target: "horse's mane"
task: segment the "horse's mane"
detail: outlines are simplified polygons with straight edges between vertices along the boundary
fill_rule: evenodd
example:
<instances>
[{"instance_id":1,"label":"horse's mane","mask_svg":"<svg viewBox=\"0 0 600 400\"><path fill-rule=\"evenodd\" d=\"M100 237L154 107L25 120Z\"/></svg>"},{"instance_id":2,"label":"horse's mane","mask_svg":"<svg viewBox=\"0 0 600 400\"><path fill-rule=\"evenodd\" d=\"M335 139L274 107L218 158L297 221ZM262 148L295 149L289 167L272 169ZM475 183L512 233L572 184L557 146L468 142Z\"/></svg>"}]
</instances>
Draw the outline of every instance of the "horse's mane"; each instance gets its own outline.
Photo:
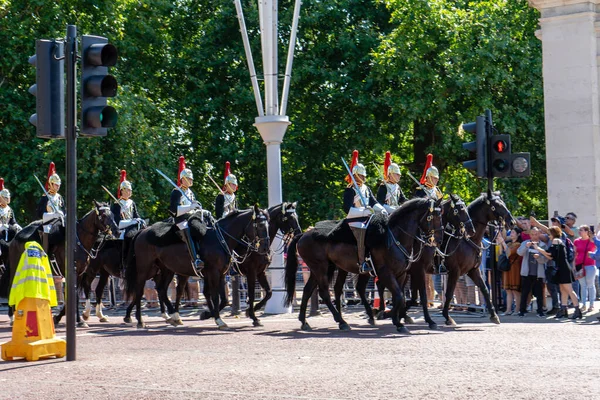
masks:
<instances>
[{"instance_id":1,"label":"horse's mane","mask_svg":"<svg viewBox=\"0 0 600 400\"><path fill-rule=\"evenodd\" d=\"M477 198L471 202L468 206L468 210L470 211L480 206L484 201L488 200L488 197L486 193L483 193Z\"/></svg>"},{"instance_id":2,"label":"horse's mane","mask_svg":"<svg viewBox=\"0 0 600 400\"><path fill-rule=\"evenodd\" d=\"M394 226L398 224L403 220L405 220L407 215L424 206L429 205L430 199L428 198L415 198L408 201L403 204L390 215L389 220L389 225Z\"/></svg>"}]
</instances>

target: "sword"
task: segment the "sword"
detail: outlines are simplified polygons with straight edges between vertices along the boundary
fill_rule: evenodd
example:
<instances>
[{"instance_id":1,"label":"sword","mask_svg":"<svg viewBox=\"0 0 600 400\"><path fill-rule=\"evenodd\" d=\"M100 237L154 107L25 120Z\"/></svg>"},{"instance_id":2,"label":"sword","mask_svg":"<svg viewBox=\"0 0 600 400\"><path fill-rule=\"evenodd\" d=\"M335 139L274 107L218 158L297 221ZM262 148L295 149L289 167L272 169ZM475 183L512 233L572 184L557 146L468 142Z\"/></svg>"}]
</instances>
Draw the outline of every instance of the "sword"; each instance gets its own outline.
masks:
<instances>
[{"instance_id":1,"label":"sword","mask_svg":"<svg viewBox=\"0 0 600 400\"><path fill-rule=\"evenodd\" d=\"M194 203L185 193L182 189L178 186L166 175L161 171L159 169L155 169L161 176L183 195L185 199L186 199L192 204Z\"/></svg>"},{"instance_id":2,"label":"sword","mask_svg":"<svg viewBox=\"0 0 600 400\"><path fill-rule=\"evenodd\" d=\"M217 188L220 192L221 194L225 195L225 194L218 184L217 184L211 176L207 174L206 176L208 177Z\"/></svg>"},{"instance_id":3,"label":"sword","mask_svg":"<svg viewBox=\"0 0 600 400\"><path fill-rule=\"evenodd\" d=\"M58 212L59 210L58 206L56 205L46 190L44 186L36 175L34 173L34 177L42 189L44 193L47 197L49 202L50 202L52 207L54 210L54 212Z\"/></svg>"},{"instance_id":4,"label":"sword","mask_svg":"<svg viewBox=\"0 0 600 400\"><path fill-rule=\"evenodd\" d=\"M344 158L342 156L342 161L345 167L348 172L353 184L355 189L358 193L362 203L364 207L368 207L368 203L367 203L354 178L351 171L346 162Z\"/></svg>"},{"instance_id":5,"label":"sword","mask_svg":"<svg viewBox=\"0 0 600 400\"><path fill-rule=\"evenodd\" d=\"M116 198L105 186L101 185L101 186L109 195L116 203L119 203L118 199L116 199Z\"/></svg>"},{"instance_id":6,"label":"sword","mask_svg":"<svg viewBox=\"0 0 600 400\"><path fill-rule=\"evenodd\" d=\"M418 187L424 190L426 188L409 172L411 171L407 171L407 175L416 183L417 183Z\"/></svg>"},{"instance_id":7,"label":"sword","mask_svg":"<svg viewBox=\"0 0 600 400\"><path fill-rule=\"evenodd\" d=\"M380 170L378 165L374 162L373 161L373 165L374 165L381 176L381 178L385 183L385 178L383 172Z\"/></svg>"}]
</instances>

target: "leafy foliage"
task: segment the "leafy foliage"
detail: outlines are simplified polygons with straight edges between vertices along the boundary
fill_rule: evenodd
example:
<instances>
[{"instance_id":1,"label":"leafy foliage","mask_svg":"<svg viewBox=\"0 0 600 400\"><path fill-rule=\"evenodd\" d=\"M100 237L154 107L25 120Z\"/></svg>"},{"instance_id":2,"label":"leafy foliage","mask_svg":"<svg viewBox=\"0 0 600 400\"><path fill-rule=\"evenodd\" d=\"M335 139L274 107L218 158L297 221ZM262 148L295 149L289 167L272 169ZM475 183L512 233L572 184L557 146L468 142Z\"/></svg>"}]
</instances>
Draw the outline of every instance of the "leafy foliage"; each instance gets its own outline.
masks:
<instances>
[{"instance_id":1,"label":"leafy foliage","mask_svg":"<svg viewBox=\"0 0 600 400\"><path fill-rule=\"evenodd\" d=\"M288 108L291 124L281 148L284 200L298 201L303 227L322 219L342 218L341 203L345 172L339 157L349 158L354 147L361 151L361 162L367 166L371 187L380 179L372 163L382 164L385 151L390 149L395 160L418 176L427 151L433 151L435 164L441 169L444 188L472 200L484 186L459 165L467 154L459 150L464 140L458 127L490 107L499 132L513 134L513 151L531 151L534 175L531 179L497 181L512 209L522 212L534 209L541 214L546 209L541 44L534 36L538 15L524 0L456 1L446 0L306 1L302 9ZM0 2L1 38L7 50L0 62L0 100L5 110L0 116L2 161L0 173L13 193L13 207L21 223L31 220L40 191L31 174L44 178L49 161L55 161L59 175L64 175L64 142L35 139L35 128L27 122L35 107L35 99L26 91L35 81L35 71L26 61L35 49L35 38L63 38L67 23L77 24L79 33L107 36L119 49L120 62L112 70L120 85L118 95L112 103L119 111L119 126L103 139L78 139L78 196L80 213L89 208L92 199L108 200L100 185L116 189L119 169L125 168L134 186L134 197L143 215L155 220L166 217L170 186L153 171L157 167L175 179L178 155L183 154L196 175L194 190L209 211L218 191L205 177L207 173L220 182L224 164L228 159L240 183L239 199L242 206L267 203L266 155L264 143L252 125L257 114L234 4L228 0L150 0L142 2L129 0L85 1L12 0ZM262 72L257 8L255 1L242 1L259 79ZM294 1L280 0L279 71L284 72ZM404 178L404 192L411 193L414 185Z\"/></svg>"}]
</instances>

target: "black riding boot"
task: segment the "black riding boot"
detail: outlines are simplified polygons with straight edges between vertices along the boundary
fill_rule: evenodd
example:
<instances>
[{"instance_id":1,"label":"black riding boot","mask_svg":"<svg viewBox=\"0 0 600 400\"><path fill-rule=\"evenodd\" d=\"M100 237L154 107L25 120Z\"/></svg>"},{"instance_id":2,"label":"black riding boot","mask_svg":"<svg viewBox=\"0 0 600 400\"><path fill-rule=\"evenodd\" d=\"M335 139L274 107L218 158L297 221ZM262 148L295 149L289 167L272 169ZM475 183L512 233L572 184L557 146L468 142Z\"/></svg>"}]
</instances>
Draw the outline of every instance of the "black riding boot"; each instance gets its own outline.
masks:
<instances>
[{"instance_id":1,"label":"black riding boot","mask_svg":"<svg viewBox=\"0 0 600 400\"><path fill-rule=\"evenodd\" d=\"M359 267L359 274L373 274L374 270L371 264L365 260L365 241L366 229L357 228L355 227L350 227L355 237L357 243Z\"/></svg>"},{"instance_id":2,"label":"black riding boot","mask_svg":"<svg viewBox=\"0 0 600 400\"><path fill-rule=\"evenodd\" d=\"M192 266L195 272L198 276L202 276L201 272L204 267L204 262L201 260L199 255L196 250L195 245L191 237L191 235L188 229L184 229L184 230L177 231L180 237L187 246L192 262Z\"/></svg>"}]
</instances>

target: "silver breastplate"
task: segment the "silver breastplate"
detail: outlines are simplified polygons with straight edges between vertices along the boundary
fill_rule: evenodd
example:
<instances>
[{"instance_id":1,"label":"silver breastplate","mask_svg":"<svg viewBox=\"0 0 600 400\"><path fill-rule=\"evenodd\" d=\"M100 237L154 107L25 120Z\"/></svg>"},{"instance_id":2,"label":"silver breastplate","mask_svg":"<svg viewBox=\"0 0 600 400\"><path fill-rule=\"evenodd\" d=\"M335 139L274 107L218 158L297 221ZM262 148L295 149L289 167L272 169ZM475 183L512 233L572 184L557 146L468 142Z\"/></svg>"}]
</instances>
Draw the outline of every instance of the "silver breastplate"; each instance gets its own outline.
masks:
<instances>
[{"instance_id":1,"label":"silver breastplate","mask_svg":"<svg viewBox=\"0 0 600 400\"><path fill-rule=\"evenodd\" d=\"M399 206L398 202L399 186L398 184L390 183L386 183L387 194L386 195L386 204L392 206Z\"/></svg>"},{"instance_id":2,"label":"silver breastplate","mask_svg":"<svg viewBox=\"0 0 600 400\"><path fill-rule=\"evenodd\" d=\"M228 193L224 194L224 209L223 216L227 215L235 209L235 194L231 194Z\"/></svg>"},{"instance_id":3,"label":"silver breastplate","mask_svg":"<svg viewBox=\"0 0 600 400\"><path fill-rule=\"evenodd\" d=\"M183 205L183 206L187 205L191 205L190 199L192 202L195 201L195 197L193 193L190 188L188 188L184 190L183 191L187 197L186 199L186 197L182 195L180 198L180 202L179 205Z\"/></svg>"},{"instance_id":4,"label":"silver breastplate","mask_svg":"<svg viewBox=\"0 0 600 400\"><path fill-rule=\"evenodd\" d=\"M52 194L48 193L47 213L48 212L58 212L63 206L62 196L58 193Z\"/></svg>"},{"instance_id":5,"label":"silver breastplate","mask_svg":"<svg viewBox=\"0 0 600 400\"><path fill-rule=\"evenodd\" d=\"M122 218L128 220L133 218L133 202L131 199L125 200L120 198L119 202L121 209Z\"/></svg>"},{"instance_id":6,"label":"silver breastplate","mask_svg":"<svg viewBox=\"0 0 600 400\"><path fill-rule=\"evenodd\" d=\"M0 224L7 225L11 217L12 213L12 211L9 206L7 206L3 208L0 207Z\"/></svg>"},{"instance_id":7,"label":"silver breastplate","mask_svg":"<svg viewBox=\"0 0 600 400\"><path fill-rule=\"evenodd\" d=\"M354 207L364 207L363 203L362 202L358 191L354 187L355 194L354 201L353 203ZM368 206L368 192L368 187L364 184L360 186L359 187L360 192L367 203Z\"/></svg>"}]
</instances>

